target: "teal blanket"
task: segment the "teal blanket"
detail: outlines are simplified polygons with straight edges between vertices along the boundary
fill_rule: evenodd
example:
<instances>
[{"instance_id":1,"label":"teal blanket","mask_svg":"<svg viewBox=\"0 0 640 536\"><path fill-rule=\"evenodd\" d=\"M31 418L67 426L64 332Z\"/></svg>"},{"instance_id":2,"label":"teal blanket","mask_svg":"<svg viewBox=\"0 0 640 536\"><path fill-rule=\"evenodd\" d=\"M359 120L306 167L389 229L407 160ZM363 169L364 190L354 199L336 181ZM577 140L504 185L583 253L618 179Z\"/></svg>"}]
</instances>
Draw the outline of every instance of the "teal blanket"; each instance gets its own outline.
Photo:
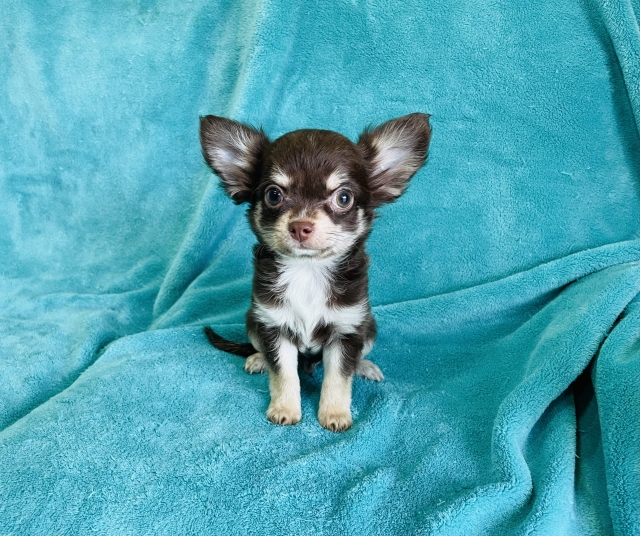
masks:
<instances>
[{"instance_id":1,"label":"teal blanket","mask_svg":"<svg viewBox=\"0 0 640 536\"><path fill-rule=\"evenodd\" d=\"M0 534L377 534L611 534L640 535L640 37L638 0L436 0L432 1L138 0L54 2L3 0L0 21ZM433 133L429 159L399 202L382 208L369 242L371 299L380 334L371 356L386 375L383 384L354 380L353 429L338 435L322 429L316 420L322 369L302 378L303 421L292 427L273 426L264 416L269 400L267 377L245 375L240 358L214 350L203 337L203 324L228 337L245 340L243 321L250 297L252 236L243 211L226 198L201 157L198 136L199 115L216 114L259 125L273 138L296 128L332 128L354 139L363 127L413 112L431 113Z\"/></svg>"}]
</instances>

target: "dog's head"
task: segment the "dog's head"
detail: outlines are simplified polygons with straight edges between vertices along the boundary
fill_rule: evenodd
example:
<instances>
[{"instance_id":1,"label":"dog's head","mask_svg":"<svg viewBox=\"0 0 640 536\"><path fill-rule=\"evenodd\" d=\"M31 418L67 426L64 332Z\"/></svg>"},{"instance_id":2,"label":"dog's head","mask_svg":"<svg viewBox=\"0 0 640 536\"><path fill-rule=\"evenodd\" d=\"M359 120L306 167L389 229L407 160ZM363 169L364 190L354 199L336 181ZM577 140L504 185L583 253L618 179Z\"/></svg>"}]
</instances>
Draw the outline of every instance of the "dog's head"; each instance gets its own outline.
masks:
<instances>
[{"instance_id":1,"label":"dog's head","mask_svg":"<svg viewBox=\"0 0 640 536\"><path fill-rule=\"evenodd\" d=\"M404 192L409 180L424 163L431 136L428 114L415 113L388 122L372 130L366 130L355 144L338 133L322 130L300 130L288 133L272 142L263 133L247 125L217 116L201 117L200 136L204 158L213 171L217 173L227 194L236 204L250 202L249 221L259 241L278 255L290 257L313 256L325 258L343 255L369 234L375 208L398 198Z\"/></svg>"}]
</instances>

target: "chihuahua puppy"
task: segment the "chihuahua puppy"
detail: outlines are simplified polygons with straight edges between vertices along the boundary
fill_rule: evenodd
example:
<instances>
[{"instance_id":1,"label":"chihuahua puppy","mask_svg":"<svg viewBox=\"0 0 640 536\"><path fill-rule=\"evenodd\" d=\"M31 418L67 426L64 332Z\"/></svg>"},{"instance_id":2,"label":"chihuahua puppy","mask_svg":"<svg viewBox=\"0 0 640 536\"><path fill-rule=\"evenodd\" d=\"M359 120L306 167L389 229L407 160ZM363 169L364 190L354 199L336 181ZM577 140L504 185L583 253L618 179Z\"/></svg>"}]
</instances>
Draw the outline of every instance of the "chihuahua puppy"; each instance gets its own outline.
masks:
<instances>
[{"instance_id":1,"label":"chihuahua puppy","mask_svg":"<svg viewBox=\"0 0 640 536\"><path fill-rule=\"evenodd\" d=\"M312 372L314 363L322 359L324 370L318 416L319 424L335 433L348 429L352 423L351 409L352 381L354 374L376 381L384 379L380 368L365 358L372 348L377 333L368 298L368 259L365 246L377 208L398 198L404 191L410 179L425 162L431 134L428 114L414 113L388 122L372 130L364 130L356 144L336 132L321 130L297 130L271 142L262 131L222 117L207 116L200 119L200 137L205 162L220 178L227 195L237 204L249 203L248 220L258 242L254 249L254 273L252 298L246 321L249 345L225 340L207 327L205 332L211 344L224 351L248 358L244 369L251 373L268 372L271 399L266 417L277 425L293 425L301 420L301 404L298 365L302 360Z\"/></svg>"}]
</instances>

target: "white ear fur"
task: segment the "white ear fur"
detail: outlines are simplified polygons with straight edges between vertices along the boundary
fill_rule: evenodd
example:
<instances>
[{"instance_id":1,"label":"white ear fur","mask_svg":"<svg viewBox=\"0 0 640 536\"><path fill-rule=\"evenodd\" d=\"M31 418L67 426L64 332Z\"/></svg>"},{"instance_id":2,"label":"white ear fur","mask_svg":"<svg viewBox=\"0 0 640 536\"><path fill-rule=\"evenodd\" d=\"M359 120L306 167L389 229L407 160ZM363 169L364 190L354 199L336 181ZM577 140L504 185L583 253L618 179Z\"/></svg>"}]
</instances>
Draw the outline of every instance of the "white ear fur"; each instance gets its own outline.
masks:
<instances>
[{"instance_id":1,"label":"white ear fur","mask_svg":"<svg viewBox=\"0 0 640 536\"><path fill-rule=\"evenodd\" d=\"M224 118L215 116L201 117L200 126L200 136L203 154L205 160L211 169L218 174L227 193L237 204L250 200L252 192L255 186L257 169L263 152L269 142L264 133L244 124Z\"/></svg>"},{"instance_id":2,"label":"white ear fur","mask_svg":"<svg viewBox=\"0 0 640 536\"><path fill-rule=\"evenodd\" d=\"M366 131L361 135L358 144L363 150L369 167L368 172L372 196L375 204L380 204L394 200L402 194L407 185L409 180L425 162L431 135L428 115L417 113L401 117L383 124L372 131Z\"/></svg>"}]
</instances>

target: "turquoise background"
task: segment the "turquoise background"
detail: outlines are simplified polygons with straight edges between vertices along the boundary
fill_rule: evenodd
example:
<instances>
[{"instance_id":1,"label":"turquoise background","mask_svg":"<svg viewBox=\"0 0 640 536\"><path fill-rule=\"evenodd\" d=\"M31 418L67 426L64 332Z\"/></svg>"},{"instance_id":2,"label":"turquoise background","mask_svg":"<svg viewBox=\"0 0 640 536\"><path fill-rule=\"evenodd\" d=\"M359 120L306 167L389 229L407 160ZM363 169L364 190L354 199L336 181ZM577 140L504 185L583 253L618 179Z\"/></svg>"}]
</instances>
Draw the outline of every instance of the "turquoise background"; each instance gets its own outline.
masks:
<instances>
[{"instance_id":1,"label":"turquoise background","mask_svg":"<svg viewBox=\"0 0 640 536\"><path fill-rule=\"evenodd\" d=\"M640 186L640 41L638 0L510 1L183 1L45 2L4 0L0 24L0 533L5 534L419 534L640 534ZM226 336L244 338L243 318L250 298L252 237L243 212L226 198L200 156L198 116L213 113L262 126L272 138L297 128L335 129L355 140L363 128L413 111L432 114L433 136L429 159L399 202L381 209L369 242L371 298L380 333L371 357L386 374L383 384L354 381L354 428L338 436L322 429L316 419L322 370L302 379L303 421L294 427L279 428L266 421L267 377L245 375L242 360L211 348L200 328L209 323Z\"/></svg>"}]
</instances>

